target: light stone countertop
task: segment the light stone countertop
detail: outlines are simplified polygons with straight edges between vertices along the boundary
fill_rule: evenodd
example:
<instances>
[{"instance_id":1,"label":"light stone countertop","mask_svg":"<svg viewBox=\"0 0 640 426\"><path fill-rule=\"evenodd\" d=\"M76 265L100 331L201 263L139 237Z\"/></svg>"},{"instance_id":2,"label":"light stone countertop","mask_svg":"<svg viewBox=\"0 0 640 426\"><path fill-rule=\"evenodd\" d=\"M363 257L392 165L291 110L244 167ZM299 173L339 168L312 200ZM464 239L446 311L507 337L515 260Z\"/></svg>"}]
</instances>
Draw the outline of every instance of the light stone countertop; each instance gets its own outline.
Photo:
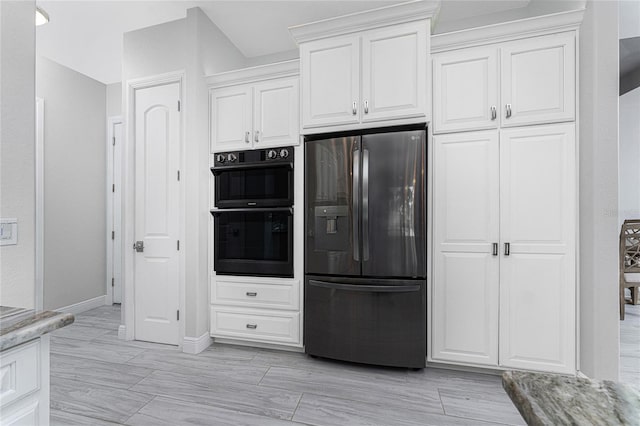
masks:
<instances>
[{"instance_id":1,"label":"light stone countertop","mask_svg":"<svg viewBox=\"0 0 640 426\"><path fill-rule=\"evenodd\" d=\"M37 338L45 334L70 324L74 322L74 316L69 313L63 313L52 311L39 311L0 306L0 351L4 351L21 344Z\"/></svg>"},{"instance_id":2,"label":"light stone countertop","mask_svg":"<svg viewBox=\"0 0 640 426\"><path fill-rule=\"evenodd\" d=\"M503 387L522 416L529 426L548 425L577 425L604 426L623 425L640 426L640 392L628 385L607 380L601 381L575 377L541 373L508 371L502 375Z\"/></svg>"}]
</instances>

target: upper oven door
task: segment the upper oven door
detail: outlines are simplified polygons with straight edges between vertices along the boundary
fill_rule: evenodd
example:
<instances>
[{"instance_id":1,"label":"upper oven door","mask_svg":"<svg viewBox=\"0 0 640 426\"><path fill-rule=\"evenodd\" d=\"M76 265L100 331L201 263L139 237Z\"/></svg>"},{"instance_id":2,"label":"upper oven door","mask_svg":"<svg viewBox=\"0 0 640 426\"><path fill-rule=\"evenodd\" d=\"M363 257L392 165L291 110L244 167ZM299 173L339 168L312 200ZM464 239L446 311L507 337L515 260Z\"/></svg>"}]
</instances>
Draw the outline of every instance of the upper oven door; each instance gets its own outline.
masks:
<instances>
[{"instance_id":1,"label":"upper oven door","mask_svg":"<svg viewBox=\"0 0 640 426\"><path fill-rule=\"evenodd\" d=\"M266 207L280 207L293 205L293 170L290 163L263 163L259 164L245 165L240 164L236 165L217 167L213 169L215 177L215 207L221 208Z\"/></svg>"}]
</instances>

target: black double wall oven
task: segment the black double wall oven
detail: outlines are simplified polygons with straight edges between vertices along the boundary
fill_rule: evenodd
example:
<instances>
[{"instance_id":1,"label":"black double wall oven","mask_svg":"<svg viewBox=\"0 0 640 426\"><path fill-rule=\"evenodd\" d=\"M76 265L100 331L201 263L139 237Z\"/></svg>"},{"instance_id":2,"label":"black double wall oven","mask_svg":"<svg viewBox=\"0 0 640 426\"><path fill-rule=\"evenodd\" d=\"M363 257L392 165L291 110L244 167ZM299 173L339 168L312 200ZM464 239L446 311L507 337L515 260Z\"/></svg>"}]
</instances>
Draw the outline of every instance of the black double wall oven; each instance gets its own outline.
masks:
<instances>
[{"instance_id":1,"label":"black double wall oven","mask_svg":"<svg viewBox=\"0 0 640 426\"><path fill-rule=\"evenodd\" d=\"M214 175L214 198L215 208L212 212L214 219L214 267L217 275L236 275L293 277L293 238L294 150L292 146L283 148L216 153L214 165L211 169Z\"/></svg>"}]
</instances>

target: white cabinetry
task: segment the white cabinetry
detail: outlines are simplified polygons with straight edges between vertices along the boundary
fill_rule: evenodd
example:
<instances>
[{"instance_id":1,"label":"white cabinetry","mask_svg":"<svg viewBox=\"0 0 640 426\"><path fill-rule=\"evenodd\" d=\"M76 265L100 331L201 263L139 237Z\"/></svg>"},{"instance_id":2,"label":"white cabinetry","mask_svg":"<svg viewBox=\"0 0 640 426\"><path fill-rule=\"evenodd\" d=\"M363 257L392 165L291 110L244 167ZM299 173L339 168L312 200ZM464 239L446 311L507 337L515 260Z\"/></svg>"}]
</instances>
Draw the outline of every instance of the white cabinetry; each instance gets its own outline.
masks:
<instances>
[{"instance_id":1,"label":"white cabinetry","mask_svg":"<svg viewBox=\"0 0 640 426\"><path fill-rule=\"evenodd\" d=\"M365 123L417 117L424 122L426 118L426 92L428 37L428 20L423 20L365 32L360 34L320 40L302 44L301 49L302 109L303 128Z\"/></svg>"},{"instance_id":2,"label":"white cabinetry","mask_svg":"<svg viewBox=\"0 0 640 426\"><path fill-rule=\"evenodd\" d=\"M581 10L552 15L433 36L433 116L432 181L433 227L430 343L430 361L484 367L533 370L570 374L576 374L578 322L575 302L578 294L577 269L577 224L576 57L577 30L584 14Z\"/></svg>"},{"instance_id":3,"label":"white cabinetry","mask_svg":"<svg viewBox=\"0 0 640 426\"><path fill-rule=\"evenodd\" d=\"M568 121L575 120L575 33L571 31L509 42L433 54L434 133L438 133L493 128Z\"/></svg>"},{"instance_id":4,"label":"white cabinetry","mask_svg":"<svg viewBox=\"0 0 640 426\"><path fill-rule=\"evenodd\" d=\"M574 123L443 135L434 137L434 233L434 272L432 318L433 359L491 366L571 373L575 373L575 313L576 160Z\"/></svg>"},{"instance_id":5,"label":"white cabinetry","mask_svg":"<svg viewBox=\"0 0 640 426\"><path fill-rule=\"evenodd\" d=\"M211 294L211 336L257 342L281 344L297 346L301 346L300 287L300 280L283 278L245 277L223 276L219 275L214 277Z\"/></svg>"},{"instance_id":6,"label":"white cabinetry","mask_svg":"<svg viewBox=\"0 0 640 426\"><path fill-rule=\"evenodd\" d=\"M426 1L407 3L290 28L294 37L300 46L302 105L302 133L316 133L425 122L430 120L430 88L429 47L431 19L438 6L437 2Z\"/></svg>"},{"instance_id":7,"label":"white cabinetry","mask_svg":"<svg viewBox=\"0 0 640 426\"><path fill-rule=\"evenodd\" d=\"M2 352L0 359L0 375L1 379L0 400L0 425L49 425L49 336L45 335L39 338Z\"/></svg>"},{"instance_id":8,"label":"white cabinetry","mask_svg":"<svg viewBox=\"0 0 640 426\"><path fill-rule=\"evenodd\" d=\"M282 63L229 72L215 75L208 78L210 89L210 127L211 153L215 152L295 145L299 143L299 115L298 60Z\"/></svg>"}]
</instances>

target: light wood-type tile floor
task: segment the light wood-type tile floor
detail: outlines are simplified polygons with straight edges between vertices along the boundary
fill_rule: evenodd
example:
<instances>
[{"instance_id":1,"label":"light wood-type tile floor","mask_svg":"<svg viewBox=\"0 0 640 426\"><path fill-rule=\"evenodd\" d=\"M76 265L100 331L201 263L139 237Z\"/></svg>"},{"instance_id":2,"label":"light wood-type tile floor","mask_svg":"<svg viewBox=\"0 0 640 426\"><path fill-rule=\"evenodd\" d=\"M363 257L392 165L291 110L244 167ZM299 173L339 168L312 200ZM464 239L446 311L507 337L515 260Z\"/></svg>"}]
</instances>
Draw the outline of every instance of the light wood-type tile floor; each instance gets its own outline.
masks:
<instances>
[{"instance_id":1,"label":"light wood-type tile floor","mask_svg":"<svg viewBox=\"0 0 640 426\"><path fill-rule=\"evenodd\" d=\"M51 350L51 425L111 425L116 424L136 426L225 425L241 426L276 425L383 425L387 426L418 425L525 425L523 421L502 388L500 376L429 368L418 371L367 366L313 358L297 353L216 344L197 355L184 354L175 347L135 341L123 341L116 338L121 309L117 306L102 307L77 315L75 324L53 332ZM639 376L638 340L622 347L623 356L630 360L620 363L631 367L627 370L621 366L625 379L636 380ZM627 319L620 324L623 336L637 337L640 324L640 308L627 306Z\"/></svg>"},{"instance_id":2,"label":"light wood-type tile floor","mask_svg":"<svg viewBox=\"0 0 640 426\"><path fill-rule=\"evenodd\" d=\"M640 305L631 305L627 304L625 307L625 319L620 322L620 362L619 367L620 381L631 384L640 389Z\"/></svg>"}]
</instances>

